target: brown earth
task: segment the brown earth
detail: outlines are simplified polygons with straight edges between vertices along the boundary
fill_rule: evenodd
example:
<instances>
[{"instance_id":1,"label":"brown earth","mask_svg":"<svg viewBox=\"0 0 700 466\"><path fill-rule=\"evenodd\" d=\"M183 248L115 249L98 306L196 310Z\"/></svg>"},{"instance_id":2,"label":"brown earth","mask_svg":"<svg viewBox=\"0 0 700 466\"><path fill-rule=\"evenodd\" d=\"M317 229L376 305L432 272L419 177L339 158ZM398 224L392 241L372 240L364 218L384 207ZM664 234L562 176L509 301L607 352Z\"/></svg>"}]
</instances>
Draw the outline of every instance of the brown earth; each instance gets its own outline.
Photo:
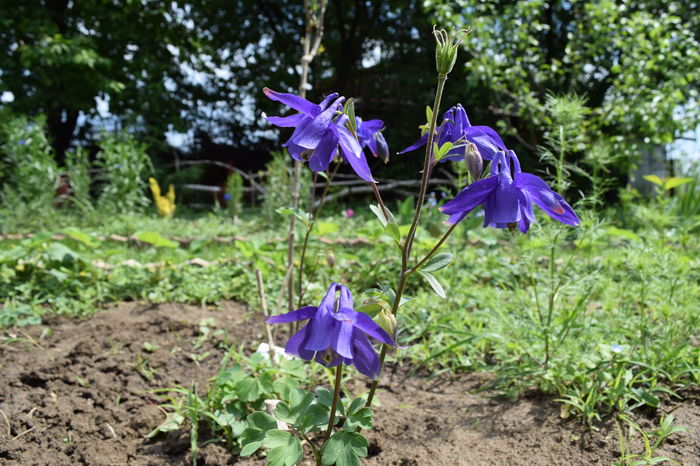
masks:
<instances>
[{"instance_id":1,"label":"brown earth","mask_svg":"<svg viewBox=\"0 0 700 466\"><path fill-rule=\"evenodd\" d=\"M43 465L85 464L190 465L189 439L185 433L171 434L163 441L145 441L144 436L165 419L160 398L151 390L178 385L188 387L195 381L200 388L215 374L224 353L223 343L250 344L262 334L259 320L246 318L250 313L241 305L226 302L217 310L185 305L124 303L84 321L58 319L40 327L6 330L0 346L0 464ZM598 431L585 431L574 419L561 420L559 405L547 397L535 394L512 401L495 400L488 392L474 394L489 376L482 374L467 374L446 378L409 377L402 367L384 373L379 393L381 407L376 410L377 427L370 434L370 455L363 465L607 465L619 459L618 433L613 423L603 424ZM687 427L688 433L674 433L656 453L686 465L700 465L700 395L687 392L685 400L664 403L665 412L673 411L677 425ZM209 444L201 450L200 464L265 464L259 459L240 459L229 454L221 445ZM634 420L647 432L659 418L639 416ZM215 321L207 338L201 338L200 322L208 317ZM644 452L638 434L629 445L634 453ZM54 333L41 335L48 326Z\"/></svg>"}]
</instances>

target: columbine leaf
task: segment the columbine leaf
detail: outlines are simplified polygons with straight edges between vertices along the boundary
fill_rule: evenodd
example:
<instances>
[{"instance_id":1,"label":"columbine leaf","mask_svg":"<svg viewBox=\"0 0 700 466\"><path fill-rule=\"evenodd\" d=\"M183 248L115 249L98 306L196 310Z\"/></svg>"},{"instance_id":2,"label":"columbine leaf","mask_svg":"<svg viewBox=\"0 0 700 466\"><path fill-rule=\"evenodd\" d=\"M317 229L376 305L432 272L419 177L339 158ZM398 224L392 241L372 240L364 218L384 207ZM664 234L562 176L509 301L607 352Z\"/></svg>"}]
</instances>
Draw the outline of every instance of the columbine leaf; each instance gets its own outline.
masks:
<instances>
[{"instance_id":1,"label":"columbine leaf","mask_svg":"<svg viewBox=\"0 0 700 466\"><path fill-rule=\"evenodd\" d=\"M271 430L267 432L262 443L263 446L270 449L267 457L269 466L292 466L301 460L303 451L299 439L288 432L280 430Z\"/></svg>"},{"instance_id":2,"label":"columbine leaf","mask_svg":"<svg viewBox=\"0 0 700 466\"><path fill-rule=\"evenodd\" d=\"M277 426L277 421L271 416L263 412L258 411L250 415L247 420L249 427L245 429L241 435L240 440L242 448L240 456L249 456L259 449L263 444L267 434L269 431L276 430Z\"/></svg>"},{"instance_id":3,"label":"columbine leaf","mask_svg":"<svg viewBox=\"0 0 700 466\"><path fill-rule=\"evenodd\" d=\"M453 254L447 252L437 254L430 259L421 269L426 272L433 272L441 269L447 266L451 262L453 258Z\"/></svg>"},{"instance_id":4,"label":"columbine leaf","mask_svg":"<svg viewBox=\"0 0 700 466\"><path fill-rule=\"evenodd\" d=\"M241 451L239 455L242 456L249 456L256 452L262 445L266 434L266 432L256 428L248 428L243 431L240 438L240 442L242 447Z\"/></svg>"},{"instance_id":5,"label":"columbine leaf","mask_svg":"<svg viewBox=\"0 0 700 466\"><path fill-rule=\"evenodd\" d=\"M395 223L388 223L385 228L385 231L394 239L397 244L401 245L401 236L398 225Z\"/></svg>"},{"instance_id":6,"label":"columbine leaf","mask_svg":"<svg viewBox=\"0 0 700 466\"><path fill-rule=\"evenodd\" d=\"M426 280L436 294L442 298L446 298L445 292L442 286L434 276L428 272L422 270L418 273Z\"/></svg>"},{"instance_id":7,"label":"columbine leaf","mask_svg":"<svg viewBox=\"0 0 700 466\"><path fill-rule=\"evenodd\" d=\"M377 217L381 223L382 227L386 228L388 223L392 223L396 224L397 223L394 216L388 208L386 208L386 216L383 209L375 204L370 204L370 208Z\"/></svg>"},{"instance_id":8,"label":"columbine leaf","mask_svg":"<svg viewBox=\"0 0 700 466\"><path fill-rule=\"evenodd\" d=\"M359 458L367 456L367 451L368 441L360 434L356 432L338 431L333 434L324 445L322 449L322 462L324 465L351 466L360 466Z\"/></svg>"},{"instance_id":9,"label":"columbine leaf","mask_svg":"<svg viewBox=\"0 0 700 466\"><path fill-rule=\"evenodd\" d=\"M259 429L265 432L277 428L277 421L271 416L266 413L260 411L256 411L248 417L248 422L251 427Z\"/></svg>"},{"instance_id":10,"label":"columbine leaf","mask_svg":"<svg viewBox=\"0 0 700 466\"><path fill-rule=\"evenodd\" d=\"M275 409L275 416L282 421L294 425L298 425L303 419L303 417L314 399L314 394L302 390L295 390L290 393L290 398L289 403L280 402Z\"/></svg>"},{"instance_id":11,"label":"columbine leaf","mask_svg":"<svg viewBox=\"0 0 700 466\"><path fill-rule=\"evenodd\" d=\"M362 398L355 398L347 409L346 420L343 429L349 432L354 432L358 426L362 429L369 430L373 428L373 414L370 408L364 408L366 401Z\"/></svg>"}]
</instances>

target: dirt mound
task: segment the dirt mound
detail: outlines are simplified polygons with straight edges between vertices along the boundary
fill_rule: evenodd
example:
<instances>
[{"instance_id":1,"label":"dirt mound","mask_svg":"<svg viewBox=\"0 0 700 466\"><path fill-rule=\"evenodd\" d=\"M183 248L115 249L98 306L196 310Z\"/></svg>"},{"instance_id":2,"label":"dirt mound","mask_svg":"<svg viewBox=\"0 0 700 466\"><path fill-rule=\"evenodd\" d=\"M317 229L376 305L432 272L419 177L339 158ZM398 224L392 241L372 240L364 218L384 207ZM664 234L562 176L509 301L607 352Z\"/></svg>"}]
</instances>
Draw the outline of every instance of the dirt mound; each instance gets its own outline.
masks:
<instances>
[{"instance_id":1,"label":"dirt mound","mask_svg":"<svg viewBox=\"0 0 700 466\"><path fill-rule=\"evenodd\" d=\"M47 338L40 337L45 326L4 332L17 339L0 347L0 464L98 464L171 465L190 464L189 439L185 433L169 435L164 441L148 442L143 437L164 420L164 413L157 405L162 401L151 390L196 382L200 388L216 373L226 345L235 342L249 344L261 334L260 321L246 318L246 308L234 303L226 303L218 310L175 304L151 305L127 302L82 322L59 320L48 324L54 334ZM376 431L370 432L370 455L365 464L378 465L537 465L609 464L618 457L617 431L609 426L593 433L583 431L575 421L559 419L559 407L546 397L532 396L515 401L500 401L483 394L469 394L483 382L483 375L473 374L431 381L423 377L407 377L400 367L386 373L380 386ZM688 434L674 434L657 454L668 456L684 464L700 464L700 408L697 395L673 407L678 424L689 428ZM219 445L209 444L200 451L201 464L265 464L259 460L234 458ZM634 452L643 451L638 441L633 443Z\"/></svg>"}]
</instances>

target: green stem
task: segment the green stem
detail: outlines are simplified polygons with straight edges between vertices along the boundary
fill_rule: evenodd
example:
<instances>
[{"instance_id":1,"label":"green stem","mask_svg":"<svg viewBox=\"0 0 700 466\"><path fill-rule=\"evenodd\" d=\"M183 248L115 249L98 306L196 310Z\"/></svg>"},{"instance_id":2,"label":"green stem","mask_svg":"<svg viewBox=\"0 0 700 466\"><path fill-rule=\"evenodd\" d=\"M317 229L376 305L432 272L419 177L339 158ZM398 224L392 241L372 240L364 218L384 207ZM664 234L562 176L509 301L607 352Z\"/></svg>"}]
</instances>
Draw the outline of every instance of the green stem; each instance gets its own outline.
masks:
<instances>
[{"instance_id":1,"label":"green stem","mask_svg":"<svg viewBox=\"0 0 700 466\"><path fill-rule=\"evenodd\" d=\"M330 437L335 423L335 417L339 396L342 374L342 370L343 364L339 364L337 367L336 372L335 384L333 398L332 402L330 415L329 422L325 435L326 440Z\"/></svg>"},{"instance_id":2,"label":"green stem","mask_svg":"<svg viewBox=\"0 0 700 466\"><path fill-rule=\"evenodd\" d=\"M409 275L417 268L415 267L409 271L408 266L411 251L425 196L430 175L433 152L433 144L438 115L443 91L447 76L439 73L432 116L429 127L425 153L423 170L416 210L405 242L402 249L402 262L400 276L391 310L392 314L396 315ZM370 407L372 401L380 378L376 378L372 383L365 406ZM389 346L383 343L380 358L380 372L383 367L388 347ZM436 250L444 241L454 228L453 226L433 250ZM381 199L377 192L375 195L378 199Z\"/></svg>"},{"instance_id":3,"label":"green stem","mask_svg":"<svg viewBox=\"0 0 700 466\"><path fill-rule=\"evenodd\" d=\"M314 444L304 433L300 432L298 432L301 437L305 440L310 447L314 456L317 466L321 466L322 464L322 459L321 454L317 447Z\"/></svg>"},{"instance_id":4,"label":"green stem","mask_svg":"<svg viewBox=\"0 0 700 466\"><path fill-rule=\"evenodd\" d=\"M424 202L432 164L433 145L438 114L445 83L447 76L440 74L438 78L436 93L426 146L422 176L416 208L413 220L407 236L403 253L404 263L407 264L410 258L410 253Z\"/></svg>"}]
</instances>

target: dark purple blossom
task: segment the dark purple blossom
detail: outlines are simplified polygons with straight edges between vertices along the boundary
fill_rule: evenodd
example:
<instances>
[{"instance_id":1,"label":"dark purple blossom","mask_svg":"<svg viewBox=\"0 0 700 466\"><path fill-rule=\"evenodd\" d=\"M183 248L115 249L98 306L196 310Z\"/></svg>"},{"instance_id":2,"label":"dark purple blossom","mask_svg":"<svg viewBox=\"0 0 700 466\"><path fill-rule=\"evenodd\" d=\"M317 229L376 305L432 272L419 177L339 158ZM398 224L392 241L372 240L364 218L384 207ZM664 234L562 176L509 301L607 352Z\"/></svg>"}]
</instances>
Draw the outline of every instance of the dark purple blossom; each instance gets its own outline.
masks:
<instances>
[{"instance_id":1,"label":"dark purple blossom","mask_svg":"<svg viewBox=\"0 0 700 466\"><path fill-rule=\"evenodd\" d=\"M579 225L579 219L566 201L558 194L548 187L542 179L534 175L521 172L520 164L513 150L499 153L492 161L490 177L475 182L466 187L453 199L439 209L449 216L448 224L454 224L460 221L476 207L483 204L485 214L484 227L489 226L497 228L513 228L517 225L524 234L534 221L533 202L555 220L574 226Z\"/></svg>"},{"instance_id":2,"label":"dark purple blossom","mask_svg":"<svg viewBox=\"0 0 700 466\"><path fill-rule=\"evenodd\" d=\"M292 94L276 92L264 87L264 94L272 100L278 101L300 112L284 117L273 116L267 118L270 123L282 127L295 127L292 135L284 145L294 159L301 161L308 160L309 168L315 171L325 171L334 157L339 145L341 150L342 157L350 164L359 177L369 182L374 182L365 157L359 142L345 126L348 118L344 115L337 116L345 98L335 93L328 95L318 106L298 96Z\"/></svg>"},{"instance_id":3,"label":"dark purple blossom","mask_svg":"<svg viewBox=\"0 0 700 466\"><path fill-rule=\"evenodd\" d=\"M354 311L351 293L345 286L333 283L318 307L306 307L284 314L268 318L267 323L285 323L309 319L308 323L291 337L286 346L286 352L308 360L314 359L325 367L334 367L339 364L354 365L358 371L371 378L378 377L380 369L380 360L368 338L369 336L386 344L396 346L392 338L366 314ZM335 298L339 292L339 299Z\"/></svg>"},{"instance_id":4,"label":"dark purple blossom","mask_svg":"<svg viewBox=\"0 0 700 466\"><path fill-rule=\"evenodd\" d=\"M450 160L454 161L463 160L466 154L467 143L471 142L476 146L483 159L490 161L501 151L506 150L506 146L496 131L487 126L472 126L464 109L460 103L444 112L442 123L437 129L436 143L441 147L447 142L451 142L454 146L442 160ZM428 137L427 132L419 141L400 152L400 154L414 150L426 144Z\"/></svg>"},{"instance_id":5,"label":"dark purple blossom","mask_svg":"<svg viewBox=\"0 0 700 466\"><path fill-rule=\"evenodd\" d=\"M374 157L379 157L385 162L387 162L389 158L389 149L385 139L381 131L384 126L383 121L377 119L373 120L363 121L360 117L356 117L356 130L358 139L362 148L368 148Z\"/></svg>"}]
</instances>

